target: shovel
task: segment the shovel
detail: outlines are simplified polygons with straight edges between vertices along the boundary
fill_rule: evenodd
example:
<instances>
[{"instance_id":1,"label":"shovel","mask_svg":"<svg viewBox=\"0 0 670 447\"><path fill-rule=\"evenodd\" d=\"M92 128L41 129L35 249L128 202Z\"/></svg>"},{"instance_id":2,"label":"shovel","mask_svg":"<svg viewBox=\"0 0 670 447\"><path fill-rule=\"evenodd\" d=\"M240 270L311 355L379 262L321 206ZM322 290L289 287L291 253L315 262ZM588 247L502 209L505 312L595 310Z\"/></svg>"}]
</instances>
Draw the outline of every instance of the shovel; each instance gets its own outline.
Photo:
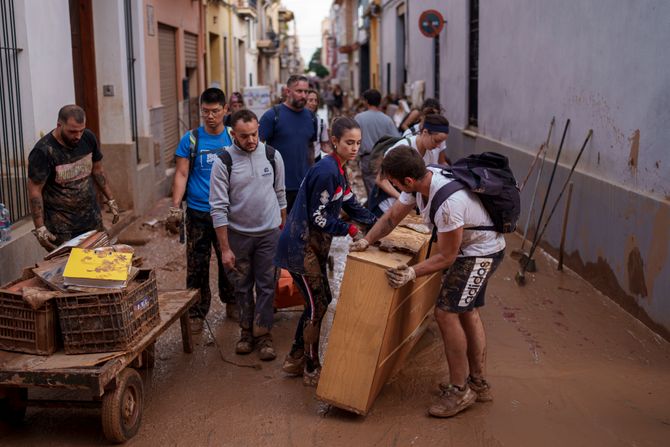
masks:
<instances>
[{"instance_id":1,"label":"shovel","mask_svg":"<svg viewBox=\"0 0 670 447\"><path fill-rule=\"evenodd\" d=\"M516 275L515 280L519 286L525 285L525 273L535 251L543 235L547 228L552 216L556 210L564 192L569 184L577 164L579 161L583 153L588 142L593 134L593 130L589 129L587 136L583 144L563 186L553 206L548 215L543 227L537 233L528 255L528 259L524 265L522 262L520 271Z\"/></svg>"},{"instance_id":2,"label":"shovel","mask_svg":"<svg viewBox=\"0 0 670 447\"><path fill-rule=\"evenodd\" d=\"M537 239L540 225L541 225L551 189L555 175L562 151L567 131L570 124L570 119L567 119L564 129L554 165L551 174L539 216L535 231L533 242L531 246L531 251L532 251ZM531 265L532 255L522 256L519 262L524 272L531 266L534 269L531 271L535 271L535 264Z\"/></svg>"},{"instance_id":3,"label":"shovel","mask_svg":"<svg viewBox=\"0 0 670 447\"><path fill-rule=\"evenodd\" d=\"M540 147L526 177L520 187L520 190L523 190L539 158L540 154L544 151L539 169L530 203L529 212L526 220L522 242L520 248L512 251L511 256L514 259L522 259L527 256L523 250L527 237L529 225L533 212L536 195L540 180L541 179L549 143L552 131L555 121L555 117L552 117L548 134L545 143ZM533 264L533 270L535 267Z\"/></svg>"}]
</instances>

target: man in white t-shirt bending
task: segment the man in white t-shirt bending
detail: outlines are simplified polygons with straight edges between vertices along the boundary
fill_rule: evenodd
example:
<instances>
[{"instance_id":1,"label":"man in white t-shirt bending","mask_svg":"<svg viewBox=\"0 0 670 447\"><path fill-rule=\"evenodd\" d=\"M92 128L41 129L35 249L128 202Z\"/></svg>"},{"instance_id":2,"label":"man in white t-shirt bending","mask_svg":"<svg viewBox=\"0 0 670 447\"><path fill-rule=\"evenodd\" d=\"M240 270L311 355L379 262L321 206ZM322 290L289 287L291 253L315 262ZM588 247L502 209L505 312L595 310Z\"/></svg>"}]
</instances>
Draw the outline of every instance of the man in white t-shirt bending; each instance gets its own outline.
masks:
<instances>
[{"instance_id":1,"label":"man in white t-shirt bending","mask_svg":"<svg viewBox=\"0 0 670 447\"><path fill-rule=\"evenodd\" d=\"M450 417L465 409L477 401L483 402L492 400L491 388L484 378L486 343L485 334L478 308L484 305L486 288L489 279L504 257L505 241L503 235L491 230L475 230L471 227L492 227L493 222L477 196L469 190L461 189L448 197L438 208L434 218L437 229L437 254L411 267L403 264L387 271L388 283L396 289L421 276L443 271L442 287L436 299L435 316L443 338L450 376L450 382L439 384L442 395L439 402L429 408L429 413L436 417ZM425 166L423 157L415 150L406 146L389 151L382 161L381 171L401 193L400 197L376 223L365 237L349 246L352 251L361 251L388 234L414 209L418 208L426 224L432 226L430 219L431 202L439 189L453 180L441 174L441 169Z\"/></svg>"}]
</instances>

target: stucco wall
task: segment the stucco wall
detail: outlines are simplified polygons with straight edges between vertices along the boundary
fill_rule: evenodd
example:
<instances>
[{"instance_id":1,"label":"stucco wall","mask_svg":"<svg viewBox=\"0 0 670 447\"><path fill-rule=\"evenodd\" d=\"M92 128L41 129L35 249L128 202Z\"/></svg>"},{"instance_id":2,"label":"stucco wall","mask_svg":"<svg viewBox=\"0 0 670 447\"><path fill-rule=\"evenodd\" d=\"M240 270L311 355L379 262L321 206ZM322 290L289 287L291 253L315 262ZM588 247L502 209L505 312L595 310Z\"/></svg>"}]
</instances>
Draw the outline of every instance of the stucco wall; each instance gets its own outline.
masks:
<instances>
[{"instance_id":1,"label":"stucco wall","mask_svg":"<svg viewBox=\"0 0 670 447\"><path fill-rule=\"evenodd\" d=\"M207 5L206 23L207 37L205 43L208 73L207 76L207 85L209 86L215 83L225 92L228 98L230 87L234 84L235 70L230 63L233 59L233 44L232 27L233 23L230 8L219 4L211 3ZM209 35L211 32L219 37L218 45L214 48L210 46ZM218 67L214 67L215 61L218 61ZM213 52L219 52L215 56Z\"/></svg>"},{"instance_id":2,"label":"stucco wall","mask_svg":"<svg viewBox=\"0 0 670 447\"><path fill-rule=\"evenodd\" d=\"M40 138L40 133L47 133L56 127L57 113L61 106L75 102L69 11L68 0L56 0L45 2L34 0L16 0L15 6L17 45L24 50L19 54L19 70L24 141L26 157L36 141Z\"/></svg>"},{"instance_id":3,"label":"stucco wall","mask_svg":"<svg viewBox=\"0 0 670 447\"><path fill-rule=\"evenodd\" d=\"M98 104L100 116L100 141L105 144L117 144L130 143L132 139L130 124L126 39L124 9L124 2L110 2L106 0L93 0L93 20L96 56L96 68ZM114 96L103 96L103 85L111 85L114 89Z\"/></svg>"},{"instance_id":4,"label":"stucco wall","mask_svg":"<svg viewBox=\"0 0 670 447\"><path fill-rule=\"evenodd\" d=\"M670 328L670 182L670 157L666 148L670 135L670 54L666 49L670 36L667 20L670 15L670 3L660 0L618 2L617 8L605 0L557 2L549 0L480 0L479 93L478 127L473 138L461 134L467 120L468 13L467 2L444 1L444 9L448 21L444 86L446 97L443 101L453 129L449 143L453 156L491 149L508 154L518 177L523 178L538 146L545 139L551 116L558 118L547 159L554 161L565 120L571 119L556 181L550 199L551 205L576 156L589 127L594 130L594 135L581 160L574 177L575 188L566 244L568 264L635 315L668 335ZM545 247L554 253L560 241L561 205L545 236ZM524 223L530 200L532 185L523 192ZM546 188L547 170L540 191Z\"/></svg>"},{"instance_id":5,"label":"stucco wall","mask_svg":"<svg viewBox=\"0 0 670 447\"><path fill-rule=\"evenodd\" d=\"M22 49L18 56L21 108L25 159L39 138L56 127L58 110L64 105L75 103L74 80L73 73L69 8L67 0L55 0L47 2L36 0L15 0L14 5L17 46ZM12 240L2 244L0 251L0 283L4 284L17 278L25 266L33 265L45 255L45 251L30 232L34 227L29 215L12 226Z\"/></svg>"},{"instance_id":6,"label":"stucco wall","mask_svg":"<svg viewBox=\"0 0 670 447\"><path fill-rule=\"evenodd\" d=\"M588 128L594 128L593 145L581 161L580 169L610 182L658 197L670 196L670 165L667 154L667 143L670 139L670 52L666 50L670 35L670 3L664 0L622 1L615 7L607 0L556 2L550 0L480 1L480 131L497 140L531 148L544 138L550 117L555 114L561 122L570 116L572 124L567 140L568 160L572 160ZM629 161L633 157L634 167Z\"/></svg>"},{"instance_id":7,"label":"stucco wall","mask_svg":"<svg viewBox=\"0 0 670 447\"><path fill-rule=\"evenodd\" d=\"M398 0L387 0L382 2L382 21L380 29L381 39L380 37L381 44L379 49L380 53L381 89L382 94L386 95L388 92L387 86L390 86L390 92L394 93L400 90L399 80L396 74L396 66L404 61L397 61L397 47L396 43L397 23L397 6L405 2ZM387 63L391 63L391 73L390 84L388 83L387 68Z\"/></svg>"},{"instance_id":8,"label":"stucco wall","mask_svg":"<svg viewBox=\"0 0 670 447\"><path fill-rule=\"evenodd\" d=\"M408 53L408 63L407 67L409 80L425 80L425 91L424 98L435 97L434 81L435 77L434 46L433 39L425 36L419 30L419 19L422 12L430 9L437 10L446 19L446 9L442 0L413 0L409 2L407 20L408 47L411 49ZM446 24L439 37L440 47L440 77L443 78L442 73L446 70L447 40ZM440 99L446 98L447 92L441 87Z\"/></svg>"}]
</instances>

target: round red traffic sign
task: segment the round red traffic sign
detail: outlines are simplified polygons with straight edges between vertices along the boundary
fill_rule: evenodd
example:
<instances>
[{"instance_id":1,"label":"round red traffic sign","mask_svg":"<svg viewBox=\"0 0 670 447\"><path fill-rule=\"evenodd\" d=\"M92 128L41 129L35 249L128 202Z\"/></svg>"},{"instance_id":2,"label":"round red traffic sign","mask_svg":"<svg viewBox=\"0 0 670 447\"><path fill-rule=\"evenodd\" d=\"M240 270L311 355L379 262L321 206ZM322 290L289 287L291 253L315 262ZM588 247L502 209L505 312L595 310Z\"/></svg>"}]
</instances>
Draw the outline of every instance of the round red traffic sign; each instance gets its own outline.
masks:
<instances>
[{"instance_id":1,"label":"round red traffic sign","mask_svg":"<svg viewBox=\"0 0 670 447\"><path fill-rule=\"evenodd\" d=\"M438 11L434 10L426 10L420 15L419 20L419 28L422 34L427 37L433 38L438 36L442 30L445 22L442 15Z\"/></svg>"}]
</instances>

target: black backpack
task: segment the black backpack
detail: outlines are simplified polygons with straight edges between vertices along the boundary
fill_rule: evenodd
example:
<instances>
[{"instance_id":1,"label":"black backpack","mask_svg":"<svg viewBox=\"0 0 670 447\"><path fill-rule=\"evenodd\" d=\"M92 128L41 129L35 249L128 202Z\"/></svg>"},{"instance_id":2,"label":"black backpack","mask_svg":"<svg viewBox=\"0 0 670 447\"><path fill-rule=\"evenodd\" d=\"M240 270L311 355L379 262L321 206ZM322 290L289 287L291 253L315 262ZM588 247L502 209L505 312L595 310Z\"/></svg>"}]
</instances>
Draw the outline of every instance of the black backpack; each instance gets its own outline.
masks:
<instances>
[{"instance_id":1,"label":"black backpack","mask_svg":"<svg viewBox=\"0 0 670 447\"><path fill-rule=\"evenodd\" d=\"M265 143L265 152L267 160L269 161L273 170L273 185L276 178L275 149L271 146ZM231 174L233 161L231 155L227 150L223 150L219 155L219 157L226 167L227 169L229 180Z\"/></svg>"},{"instance_id":2,"label":"black backpack","mask_svg":"<svg viewBox=\"0 0 670 447\"><path fill-rule=\"evenodd\" d=\"M429 165L433 167L438 167L442 169L441 174L455 180L440 188L434 195L430 208L430 221L435 225L434 217L438 209L451 194L462 189L468 189L477 194L493 222L494 226L483 226L463 228L467 230L487 230L508 233L515 231L520 212L520 193L514 176L509 166L508 158L503 155L493 152L486 152L479 154L473 154L456 161L449 167L437 165Z\"/></svg>"},{"instance_id":3,"label":"black backpack","mask_svg":"<svg viewBox=\"0 0 670 447\"><path fill-rule=\"evenodd\" d=\"M370 166L372 166L374 171L377 171L381 163L381 160L386 152L393 146L403 139L407 140L407 145L411 147L411 142L408 137L401 137L386 135L381 137L376 141L371 150L369 154L370 158Z\"/></svg>"}]
</instances>

